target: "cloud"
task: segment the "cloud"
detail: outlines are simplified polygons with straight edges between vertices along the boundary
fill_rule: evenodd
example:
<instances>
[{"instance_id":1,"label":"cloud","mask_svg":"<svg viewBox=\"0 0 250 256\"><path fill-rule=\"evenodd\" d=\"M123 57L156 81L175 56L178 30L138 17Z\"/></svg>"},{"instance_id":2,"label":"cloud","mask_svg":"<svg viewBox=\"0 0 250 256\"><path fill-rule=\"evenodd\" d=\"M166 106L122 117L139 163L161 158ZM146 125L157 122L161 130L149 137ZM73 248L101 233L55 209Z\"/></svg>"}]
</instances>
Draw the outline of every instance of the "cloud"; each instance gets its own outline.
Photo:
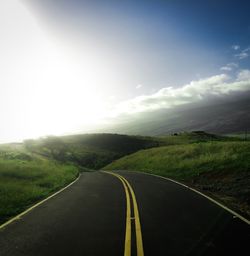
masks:
<instances>
[{"instance_id":1,"label":"cloud","mask_svg":"<svg viewBox=\"0 0 250 256\"><path fill-rule=\"evenodd\" d=\"M139 89L143 87L143 85L142 84L138 84L136 87L136 89Z\"/></svg>"},{"instance_id":2,"label":"cloud","mask_svg":"<svg viewBox=\"0 0 250 256\"><path fill-rule=\"evenodd\" d=\"M240 48L240 46L238 45L232 45L232 49L237 50L241 49Z\"/></svg>"},{"instance_id":3,"label":"cloud","mask_svg":"<svg viewBox=\"0 0 250 256\"><path fill-rule=\"evenodd\" d=\"M129 114L147 111L151 111L161 109L172 108L176 106L188 103L193 103L201 101L207 98L224 96L234 92L241 92L250 90L250 70L241 70L234 79L233 78L225 74L216 75L211 77L194 81L179 88L168 87L160 89L159 91L151 95L146 95L140 96L125 102L119 104L116 110L116 116L123 114Z\"/></svg>"},{"instance_id":4,"label":"cloud","mask_svg":"<svg viewBox=\"0 0 250 256\"><path fill-rule=\"evenodd\" d=\"M237 77L237 81L243 81L250 80L250 70L242 70L238 73Z\"/></svg>"},{"instance_id":5,"label":"cloud","mask_svg":"<svg viewBox=\"0 0 250 256\"><path fill-rule=\"evenodd\" d=\"M235 57L239 58L241 60L246 58L250 55L246 52L242 52L239 54L235 55Z\"/></svg>"},{"instance_id":6,"label":"cloud","mask_svg":"<svg viewBox=\"0 0 250 256\"><path fill-rule=\"evenodd\" d=\"M239 58L241 60L249 57L250 55L250 47L247 48L243 50L238 54L235 55L235 57Z\"/></svg>"},{"instance_id":7,"label":"cloud","mask_svg":"<svg viewBox=\"0 0 250 256\"><path fill-rule=\"evenodd\" d=\"M223 70L221 71L231 71L235 68L238 68L238 64L236 63L229 63L219 69Z\"/></svg>"},{"instance_id":8,"label":"cloud","mask_svg":"<svg viewBox=\"0 0 250 256\"><path fill-rule=\"evenodd\" d=\"M231 71L232 69L232 68L228 66L224 66L220 68L222 71Z\"/></svg>"}]
</instances>

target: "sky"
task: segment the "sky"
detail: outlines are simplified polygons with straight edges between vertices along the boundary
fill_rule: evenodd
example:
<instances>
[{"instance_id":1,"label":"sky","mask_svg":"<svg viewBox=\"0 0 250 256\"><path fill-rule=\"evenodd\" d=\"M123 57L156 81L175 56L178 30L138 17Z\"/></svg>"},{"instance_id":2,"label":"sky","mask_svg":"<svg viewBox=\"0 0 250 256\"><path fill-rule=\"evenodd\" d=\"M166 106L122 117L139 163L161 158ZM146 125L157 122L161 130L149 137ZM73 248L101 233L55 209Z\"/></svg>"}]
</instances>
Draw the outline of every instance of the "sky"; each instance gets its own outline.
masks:
<instances>
[{"instance_id":1,"label":"sky","mask_svg":"<svg viewBox=\"0 0 250 256\"><path fill-rule=\"evenodd\" d=\"M125 1L105 0L1 0L0 5L0 115L1 119L0 134L0 142L19 141L23 139L49 135L57 135L78 132L85 132L100 126L119 116L165 108L173 108L178 105L194 102L199 102L207 98L250 90L250 21L249 16L250 2L246 0L195 1L165 0L129 0Z\"/></svg>"}]
</instances>

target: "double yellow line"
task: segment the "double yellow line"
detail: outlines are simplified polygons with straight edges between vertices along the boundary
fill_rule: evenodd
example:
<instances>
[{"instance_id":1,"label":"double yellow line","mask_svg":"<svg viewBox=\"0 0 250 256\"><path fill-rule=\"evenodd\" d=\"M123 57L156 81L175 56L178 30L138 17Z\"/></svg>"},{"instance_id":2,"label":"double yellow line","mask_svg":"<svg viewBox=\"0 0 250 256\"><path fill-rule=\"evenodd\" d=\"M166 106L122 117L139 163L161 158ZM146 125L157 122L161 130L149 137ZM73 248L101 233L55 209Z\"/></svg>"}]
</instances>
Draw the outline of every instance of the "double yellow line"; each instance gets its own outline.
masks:
<instances>
[{"instance_id":1,"label":"double yellow line","mask_svg":"<svg viewBox=\"0 0 250 256\"><path fill-rule=\"evenodd\" d=\"M138 207L137 204L135 194L131 186L127 180L122 176L118 174L111 172L104 172L110 174L116 177L121 181L123 185L125 190L126 200L126 224L125 243L124 256L131 256L131 220L133 219L135 222L136 244L137 252L137 256L144 256L142 237L141 227L140 223ZM130 194L131 194L134 212L134 216L132 218L131 216L131 205Z\"/></svg>"}]
</instances>

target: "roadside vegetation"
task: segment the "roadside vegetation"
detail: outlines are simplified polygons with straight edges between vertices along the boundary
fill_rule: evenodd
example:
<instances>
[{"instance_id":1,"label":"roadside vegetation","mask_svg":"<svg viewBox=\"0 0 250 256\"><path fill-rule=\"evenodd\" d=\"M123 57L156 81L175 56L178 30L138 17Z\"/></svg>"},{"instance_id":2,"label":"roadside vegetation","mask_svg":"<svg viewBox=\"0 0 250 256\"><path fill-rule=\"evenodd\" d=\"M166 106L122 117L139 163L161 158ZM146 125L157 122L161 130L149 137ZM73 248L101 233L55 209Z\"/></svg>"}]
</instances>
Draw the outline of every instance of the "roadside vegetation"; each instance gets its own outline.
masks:
<instances>
[{"instance_id":1,"label":"roadside vegetation","mask_svg":"<svg viewBox=\"0 0 250 256\"><path fill-rule=\"evenodd\" d=\"M235 141L235 139L216 140L192 141L190 143L185 134L186 143L181 143L180 138L176 139L176 144L146 150L142 150L129 156L126 156L106 166L104 169L109 170L123 170L140 171L163 176L185 183L206 193L246 216L250 217L250 189L249 185L250 179L250 141Z\"/></svg>"},{"instance_id":2,"label":"roadside vegetation","mask_svg":"<svg viewBox=\"0 0 250 256\"><path fill-rule=\"evenodd\" d=\"M40 200L74 180L78 174L78 170L75 166L66 164L63 165L57 162L46 159L29 153L22 149L16 149L16 147L10 146L0 147L0 223L2 223L11 217L21 212L36 202Z\"/></svg>"}]
</instances>

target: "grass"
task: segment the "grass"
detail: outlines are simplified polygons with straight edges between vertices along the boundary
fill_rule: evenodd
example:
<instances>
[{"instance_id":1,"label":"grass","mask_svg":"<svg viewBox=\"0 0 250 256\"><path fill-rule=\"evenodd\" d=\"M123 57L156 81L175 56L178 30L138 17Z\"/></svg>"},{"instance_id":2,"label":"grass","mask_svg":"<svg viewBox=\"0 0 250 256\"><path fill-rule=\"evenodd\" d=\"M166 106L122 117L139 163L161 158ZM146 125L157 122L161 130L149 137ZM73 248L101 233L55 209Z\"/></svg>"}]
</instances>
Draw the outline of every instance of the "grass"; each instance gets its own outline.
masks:
<instances>
[{"instance_id":1,"label":"grass","mask_svg":"<svg viewBox=\"0 0 250 256\"><path fill-rule=\"evenodd\" d=\"M40 157L28 153L24 153L24 150L20 151L11 149L0 148L0 223L3 223L11 217L21 212L39 200L43 199L50 194L74 180L78 174L78 170L75 166L62 164Z\"/></svg>"},{"instance_id":2,"label":"grass","mask_svg":"<svg viewBox=\"0 0 250 256\"><path fill-rule=\"evenodd\" d=\"M171 178L191 185L197 188L212 194L220 199L226 204L246 215L250 216L250 190L249 186L250 174L250 142L238 141L214 141L210 142L205 142L167 146L140 151L131 155L122 158L106 166L104 169L109 170L130 170L146 172Z\"/></svg>"},{"instance_id":3,"label":"grass","mask_svg":"<svg viewBox=\"0 0 250 256\"><path fill-rule=\"evenodd\" d=\"M105 169L118 169L139 170L158 174L185 181L194 179L204 173L213 171L219 172L223 171L232 172L244 172L250 170L250 142L208 142L206 143L201 143L182 145L177 145L155 148L147 150L142 150L134 154L122 158L105 167Z\"/></svg>"}]
</instances>

